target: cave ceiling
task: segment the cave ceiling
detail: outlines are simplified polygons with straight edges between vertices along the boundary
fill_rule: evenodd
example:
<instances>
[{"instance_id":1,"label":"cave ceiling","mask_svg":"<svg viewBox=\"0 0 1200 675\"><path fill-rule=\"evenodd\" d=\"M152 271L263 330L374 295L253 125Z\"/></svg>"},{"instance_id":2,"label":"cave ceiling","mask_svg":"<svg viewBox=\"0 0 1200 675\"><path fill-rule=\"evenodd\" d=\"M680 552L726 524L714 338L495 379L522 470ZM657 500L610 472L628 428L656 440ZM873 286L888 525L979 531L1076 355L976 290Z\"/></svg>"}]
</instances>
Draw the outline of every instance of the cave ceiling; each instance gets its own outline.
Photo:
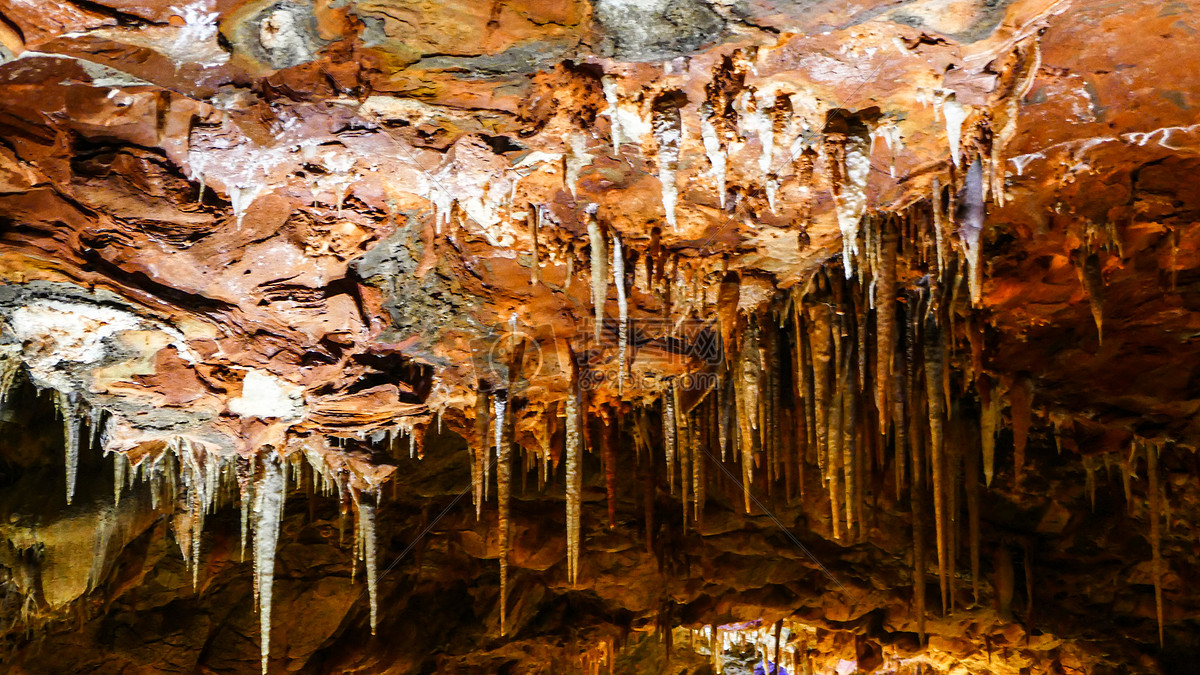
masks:
<instances>
[{"instance_id":1,"label":"cave ceiling","mask_svg":"<svg viewBox=\"0 0 1200 675\"><path fill-rule=\"evenodd\" d=\"M1185 673L1200 650L1195 579L1200 372L1200 84L1197 3L1058 0L560 0L138 0L0 0L0 429L0 560L6 667L16 673L739 672L765 657L798 672Z\"/></svg>"}]
</instances>

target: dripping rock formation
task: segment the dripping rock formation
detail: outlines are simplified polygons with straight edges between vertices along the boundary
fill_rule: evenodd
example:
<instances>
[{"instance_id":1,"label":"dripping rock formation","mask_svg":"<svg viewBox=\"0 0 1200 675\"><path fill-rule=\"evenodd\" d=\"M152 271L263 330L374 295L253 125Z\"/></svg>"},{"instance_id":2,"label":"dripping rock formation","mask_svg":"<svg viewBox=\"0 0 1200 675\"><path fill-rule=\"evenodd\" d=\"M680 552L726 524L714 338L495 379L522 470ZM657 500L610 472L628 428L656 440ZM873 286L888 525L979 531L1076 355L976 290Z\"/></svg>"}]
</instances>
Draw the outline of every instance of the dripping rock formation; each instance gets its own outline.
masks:
<instances>
[{"instance_id":1,"label":"dripping rock formation","mask_svg":"<svg viewBox=\"0 0 1200 675\"><path fill-rule=\"evenodd\" d=\"M1200 481L1200 74L1187 56L1200 50L1198 3L1059 0L557 0L4 0L0 13L0 659L9 673L752 673L1187 673L1200 657Z\"/></svg>"}]
</instances>

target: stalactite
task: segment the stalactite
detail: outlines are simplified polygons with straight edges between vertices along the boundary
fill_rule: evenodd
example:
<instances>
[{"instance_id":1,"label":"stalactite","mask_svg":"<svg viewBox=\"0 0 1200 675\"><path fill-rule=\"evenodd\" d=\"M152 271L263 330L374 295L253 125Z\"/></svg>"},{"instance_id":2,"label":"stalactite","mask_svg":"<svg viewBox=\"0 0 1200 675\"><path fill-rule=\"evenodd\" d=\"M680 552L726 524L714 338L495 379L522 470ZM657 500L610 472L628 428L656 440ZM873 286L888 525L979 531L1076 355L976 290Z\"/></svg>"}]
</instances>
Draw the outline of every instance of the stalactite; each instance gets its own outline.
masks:
<instances>
[{"instance_id":1,"label":"stalactite","mask_svg":"<svg viewBox=\"0 0 1200 675\"><path fill-rule=\"evenodd\" d=\"M579 175L583 168L591 164L593 159L587 150L587 136L582 132L576 130L569 133L566 139L568 151L564 157L564 182L572 197L576 197Z\"/></svg>"},{"instance_id":2,"label":"stalactite","mask_svg":"<svg viewBox=\"0 0 1200 675\"><path fill-rule=\"evenodd\" d=\"M741 458L744 511L750 513L750 488L752 483L755 440L755 432L757 428L757 395L759 374L757 367L757 341L753 340L752 333L748 331L747 339L744 339L734 374L734 389L736 405L738 436L738 452Z\"/></svg>"},{"instance_id":3,"label":"stalactite","mask_svg":"<svg viewBox=\"0 0 1200 675\"><path fill-rule=\"evenodd\" d=\"M566 455L566 501L568 548L568 581L572 586L576 584L578 575L581 510L582 479L579 407L576 373L572 366L569 390L566 402L566 429L565 433Z\"/></svg>"},{"instance_id":4,"label":"stalactite","mask_svg":"<svg viewBox=\"0 0 1200 675\"><path fill-rule=\"evenodd\" d=\"M926 333L924 343L926 394L929 421L932 480L933 484L936 539L943 614L947 611L949 597L948 560L948 519L946 472L944 452L944 433L945 407L941 385L944 353L941 345L943 338L935 319L936 311L930 311L925 322Z\"/></svg>"},{"instance_id":5,"label":"stalactite","mask_svg":"<svg viewBox=\"0 0 1200 675\"><path fill-rule=\"evenodd\" d=\"M1105 291L1099 258L1095 253L1083 255L1078 266L1078 275L1087 294L1091 313L1097 329L1098 341L1102 343L1103 331L1103 323L1105 300Z\"/></svg>"},{"instance_id":6,"label":"stalactite","mask_svg":"<svg viewBox=\"0 0 1200 675\"><path fill-rule=\"evenodd\" d=\"M536 284L541 281L541 271L540 234L544 212L544 207L540 205L535 205L532 210L532 215L530 219L531 225L531 232L533 255L533 260L531 266L531 275L530 284Z\"/></svg>"},{"instance_id":7,"label":"stalactite","mask_svg":"<svg viewBox=\"0 0 1200 675\"><path fill-rule=\"evenodd\" d=\"M982 270L980 258L982 242L982 235L986 213L984 201L982 160L977 157L969 167L966 177L962 200L956 211L959 236L967 259L969 286L973 306L977 306L981 303L982 287Z\"/></svg>"},{"instance_id":8,"label":"stalactite","mask_svg":"<svg viewBox=\"0 0 1200 675\"><path fill-rule=\"evenodd\" d=\"M909 445L909 426L907 422L905 408L907 397L906 377L909 367L909 361L905 356L905 349L893 351L894 369L891 381L892 392L891 407L891 420L895 435L893 442L896 500L900 500L906 476L906 456ZM910 483L916 480L915 471L909 481ZM907 333L902 322L902 335Z\"/></svg>"},{"instance_id":9,"label":"stalactite","mask_svg":"<svg viewBox=\"0 0 1200 675\"><path fill-rule=\"evenodd\" d=\"M652 132L657 144L657 154L658 174L661 185L662 202L667 222L673 229L677 229L676 214L677 191L676 178L684 132L680 110L687 102L686 96L677 90L661 94L654 102L652 118Z\"/></svg>"},{"instance_id":10,"label":"stalactite","mask_svg":"<svg viewBox=\"0 0 1200 675\"><path fill-rule=\"evenodd\" d=\"M355 494L354 500L356 505L359 531L359 538L361 542L361 552L367 577L367 585L370 610L370 624L371 634L375 636L378 620L378 575L377 552L376 515L376 504L369 501L366 495Z\"/></svg>"},{"instance_id":11,"label":"stalactite","mask_svg":"<svg viewBox=\"0 0 1200 675\"><path fill-rule=\"evenodd\" d=\"M726 461L727 448L731 425L731 421L734 411L734 395L729 391L732 386L732 378L726 373L718 380L718 391L719 395L718 402L718 435L722 462ZM722 369L726 368L722 364Z\"/></svg>"},{"instance_id":12,"label":"stalactite","mask_svg":"<svg viewBox=\"0 0 1200 675\"><path fill-rule=\"evenodd\" d=\"M859 452L856 441L857 400L859 395L854 384L855 375L851 365L851 350L848 343L843 349L842 381L839 386L842 399L842 461L845 509L845 531L847 539L853 541L856 537L856 511L857 485L856 464Z\"/></svg>"},{"instance_id":13,"label":"stalactite","mask_svg":"<svg viewBox=\"0 0 1200 675\"><path fill-rule=\"evenodd\" d=\"M715 183L720 208L725 209L726 193L726 155L713 120L713 111L711 103L706 101L700 106L701 120L701 136L706 155L711 167L710 173Z\"/></svg>"},{"instance_id":14,"label":"stalactite","mask_svg":"<svg viewBox=\"0 0 1200 675\"><path fill-rule=\"evenodd\" d=\"M240 493L239 497L240 513L240 548L239 561L243 563L248 537L251 511L255 502L254 485L249 476L239 476L239 483ZM257 585L254 592L257 593Z\"/></svg>"},{"instance_id":15,"label":"stalactite","mask_svg":"<svg viewBox=\"0 0 1200 675\"><path fill-rule=\"evenodd\" d=\"M1152 551L1152 573L1155 597L1157 625L1160 647L1164 646L1164 618L1162 576L1163 572L1160 525L1162 518L1161 495L1159 481L1159 448L1153 444L1146 444L1150 531L1150 536Z\"/></svg>"},{"instance_id":16,"label":"stalactite","mask_svg":"<svg viewBox=\"0 0 1200 675\"><path fill-rule=\"evenodd\" d=\"M918 453L913 453L912 474L909 482L913 545L913 568L914 602L920 643L924 645L926 631L925 626L926 574L925 525L923 499L925 492L924 476L917 462ZM912 364L912 359L908 358L908 363ZM898 430L906 425L898 425Z\"/></svg>"},{"instance_id":17,"label":"stalactite","mask_svg":"<svg viewBox=\"0 0 1200 675\"><path fill-rule=\"evenodd\" d=\"M128 457L123 452L113 452L114 479L114 498L115 506L119 506L129 467Z\"/></svg>"},{"instance_id":18,"label":"stalactite","mask_svg":"<svg viewBox=\"0 0 1200 675\"><path fill-rule=\"evenodd\" d=\"M831 395L829 373L831 364L830 309L821 302L808 308L806 325L813 373L812 382L814 404L816 449L818 465L823 481L827 481L827 469L829 449L829 424Z\"/></svg>"},{"instance_id":19,"label":"stalactite","mask_svg":"<svg viewBox=\"0 0 1200 675\"><path fill-rule=\"evenodd\" d=\"M645 527L645 549L648 554L653 554L654 532L655 523L654 508L656 495L655 476L655 464L649 443L647 449L647 460L644 464L643 475L643 504ZM638 425L649 439L649 430L646 421L646 412L643 407L638 413Z\"/></svg>"},{"instance_id":20,"label":"stalactite","mask_svg":"<svg viewBox=\"0 0 1200 675\"><path fill-rule=\"evenodd\" d=\"M623 392L627 366L626 365L628 338L628 305L625 288L625 265L623 249L619 235L613 231L613 274L617 297L618 309L618 391Z\"/></svg>"},{"instance_id":21,"label":"stalactite","mask_svg":"<svg viewBox=\"0 0 1200 675\"><path fill-rule=\"evenodd\" d=\"M942 103L942 109L946 125L947 139L953 163L955 167L961 166L961 155L960 142L963 123L967 116L967 111L956 99L955 93L951 92Z\"/></svg>"},{"instance_id":22,"label":"stalactite","mask_svg":"<svg viewBox=\"0 0 1200 675\"><path fill-rule=\"evenodd\" d=\"M674 387L674 383L668 382L667 388L662 397L663 411L663 427L664 449L668 475L668 483L670 494L674 495L675 489L674 484L677 437L676 436L677 429Z\"/></svg>"},{"instance_id":23,"label":"stalactite","mask_svg":"<svg viewBox=\"0 0 1200 675\"><path fill-rule=\"evenodd\" d=\"M616 528L616 492L617 482L616 445L619 434L617 427L617 414L615 410L611 420L606 415L602 421L601 439L601 452L605 473L608 525L609 529Z\"/></svg>"},{"instance_id":24,"label":"stalactite","mask_svg":"<svg viewBox=\"0 0 1200 675\"><path fill-rule=\"evenodd\" d=\"M896 280L896 260L898 235L890 219L886 219L880 223L879 249L878 254L880 263L876 276L877 290L875 306L876 330L875 397L876 409L878 414L880 433L886 434L888 417L891 411L887 399L887 393L892 381L893 353L895 338L893 333L895 312ZM897 491L901 486L897 482Z\"/></svg>"},{"instance_id":25,"label":"stalactite","mask_svg":"<svg viewBox=\"0 0 1200 675\"><path fill-rule=\"evenodd\" d=\"M968 531L970 555L972 593L973 603L978 606L980 598L980 530L979 459L979 447L971 438L971 433L964 433L962 437L964 457L964 483L968 514ZM966 421L960 418L960 423L965 425Z\"/></svg>"},{"instance_id":26,"label":"stalactite","mask_svg":"<svg viewBox=\"0 0 1200 675\"><path fill-rule=\"evenodd\" d=\"M508 566L508 556L510 548L510 516L512 448L511 438L512 434L508 411L511 390L497 393L494 399L495 416L496 466L497 486L500 571L500 635L506 635L506 617ZM515 364L510 364L510 372Z\"/></svg>"},{"instance_id":27,"label":"stalactite","mask_svg":"<svg viewBox=\"0 0 1200 675\"><path fill-rule=\"evenodd\" d=\"M947 273L947 267L950 254L950 236L947 230L945 207L943 202L942 187L938 178L934 177L931 182L931 188L930 199L935 238L935 248L937 256L937 270L939 277L944 279Z\"/></svg>"},{"instance_id":28,"label":"stalactite","mask_svg":"<svg viewBox=\"0 0 1200 675\"><path fill-rule=\"evenodd\" d=\"M691 426L695 430L692 436L693 482L694 509L693 520L698 530L702 524L702 516L707 497L706 472L706 463L703 458L709 451L700 435L699 429L704 429L711 433L712 425L705 423L709 420L698 417L693 419ZM711 399L704 404L706 409L711 408Z\"/></svg>"},{"instance_id":29,"label":"stalactite","mask_svg":"<svg viewBox=\"0 0 1200 675\"><path fill-rule=\"evenodd\" d=\"M854 274L855 265L854 260L858 253L858 233L863 214L866 207L866 186L870 171L871 139L869 135L852 134L845 137L844 148L844 164L841 174L841 182L835 185L835 209L843 244L843 267L846 279L850 279Z\"/></svg>"},{"instance_id":30,"label":"stalactite","mask_svg":"<svg viewBox=\"0 0 1200 675\"><path fill-rule=\"evenodd\" d=\"M994 474L995 446L996 435L1000 421L1001 409L999 392L993 391L990 385L990 379L986 376L981 375L978 380L978 388L981 406L981 431L983 470L985 478L985 485L990 487Z\"/></svg>"},{"instance_id":31,"label":"stalactite","mask_svg":"<svg viewBox=\"0 0 1200 675\"><path fill-rule=\"evenodd\" d=\"M481 389L477 389L476 394L475 414L476 436L474 445L469 447L472 452L472 470L473 498L477 520L481 517L484 498L484 484L486 480L485 469L488 464L488 432L490 415L489 394Z\"/></svg>"},{"instance_id":32,"label":"stalactite","mask_svg":"<svg viewBox=\"0 0 1200 675\"><path fill-rule=\"evenodd\" d=\"M612 148L612 155L615 157L620 155L620 150L624 140L621 135L619 111L619 93L617 87L617 81L605 73L602 77L602 89L608 108L603 112L609 117Z\"/></svg>"},{"instance_id":33,"label":"stalactite","mask_svg":"<svg viewBox=\"0 0 1200 675\"><path fill-rule=\"evenodd\" d=\"M847 358L841 345L840 330L835 322L832 335L834 373L829 411L828 434L829 444L826 461L826 477L830 502L832 532L835 539L842 539L841 514L842 489L840 477L842 472L844 435L842 431L845 400L843 393L847 387Z\"/></svg>"},{"instance_id":34,"label":"stalactite","mask_svg":"<svg viewBox=\"0 0 1200 675\"><path fill-rule=\"evenodd\" d=\"M54 398L58 412L63 422L63 429L65 444L66 487L66 504L71 504L74 496L79 458L79 445L81 426L80 412L76 394L53 391Z\"/></svg>"},{"instance_id":35,"label":"stalactite","mask_svg":"<svg viewBox=\"0 0 1200 675\"><path fill-rule=\"evenodd\" d=\"M1023 378L1012 381L1009 387L1009 399L1013 429L1014 453L1014 483L1020 483L1025 462L1025 453L1029 430L1031 423L1031 410L1032 384L1029 380Z\"/></svg>"},{"instance_id":36,"label":"stalactite","mask_svg":"<svg viewBox=\"0 0 1200 675\"><path fill-rule=\"evenodd\" d=\"M689 495L692 485L692 449L690 417L683 404L681 387L675 386L673 391L675 415L678 426L676 436L678 445L677 450L680 466L680 479L682 515L682 530L687 531L689 516Z\"/></svg>"},{"instance_id":37,"label":"stalactite","mask_svg":"<svg viewBox=\"0 0 1200 675\"><path fill-rule=\"evenodd\" d=\"M606 303L608 278L606 245L600 225L595 216L597 206L593 204L587 208L587 230L590 242L591 284L591 291L594 314L593 336L596 345L600 347L604 320L604 308Z\"/></svg>"},{"instance_id":38,"label":"stalactite","mask_svg":"<svg viewBox=\"0 0 1200 675\"><path fill-rule=\"evenodd\" d=\"M263 472L255 485L254 531L255 547L255 583L259 601L262 674L266 675L268 669L271 620L272 591L276 549L283 512L286 481L278 460L271 456L263 456Z\"/></svg>"}]
</instances>

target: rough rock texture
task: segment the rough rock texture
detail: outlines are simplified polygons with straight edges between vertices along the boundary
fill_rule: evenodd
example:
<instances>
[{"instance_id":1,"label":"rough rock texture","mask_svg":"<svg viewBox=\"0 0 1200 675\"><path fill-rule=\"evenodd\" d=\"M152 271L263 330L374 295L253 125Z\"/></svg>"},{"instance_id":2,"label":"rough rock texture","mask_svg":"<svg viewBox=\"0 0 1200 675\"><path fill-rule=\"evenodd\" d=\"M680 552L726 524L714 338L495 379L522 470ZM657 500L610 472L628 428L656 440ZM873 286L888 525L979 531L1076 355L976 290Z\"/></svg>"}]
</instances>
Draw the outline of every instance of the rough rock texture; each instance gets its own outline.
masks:
<instances>
[{"instance_id":1,"label":"rough rock texture","mask_svg":"<svg viewBox=\"0 0 1200 675\"><path fill-rule=\"evenodd\" d=\"M1195 3L995 1L535 0L202 0L192 3L12 0L0 4L0 412L5 661L10 672L596 672L734 672L779 648L791 672L1189 672L1197 653L1198 391L1200 316L1200 137Z\"/></svg>"}]
</instances>

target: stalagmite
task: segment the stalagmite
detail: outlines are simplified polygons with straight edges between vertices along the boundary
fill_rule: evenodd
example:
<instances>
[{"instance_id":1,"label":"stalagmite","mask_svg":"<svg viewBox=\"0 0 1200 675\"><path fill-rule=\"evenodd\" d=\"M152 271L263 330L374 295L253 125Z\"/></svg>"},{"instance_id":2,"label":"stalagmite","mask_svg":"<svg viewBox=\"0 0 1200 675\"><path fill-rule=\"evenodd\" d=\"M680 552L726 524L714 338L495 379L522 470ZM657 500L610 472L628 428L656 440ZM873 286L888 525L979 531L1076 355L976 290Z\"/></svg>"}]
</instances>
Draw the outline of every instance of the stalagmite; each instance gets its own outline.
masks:
<instances>
[{"instance_id":1,"label":"stalagmite","mask_svg":"<svg viewBox=\"0 0 1200 675\"><path fill-rule=\"evenodd\" d=\"M623 392L626 369L626 363L628 339L628 304L625 287L625 265L623 249L619 235L614 230L613 237L613 261L612 265L614 281L616 289L618 308L618 391Z\"/></svg>"},{"instance_id":2,"label":"stalagmite","mask_svg":"<svg viewBox=\"0 0 1200 675\"><path fill-rule=\"evenodd\" d=\"M263 472L255 485L254 529L255 579L259 602L262 673L266 675L268 669L272 592L275 561L275 554L283 511L286 481L278 460L270 454L263 456Z\"/></svg>"},{"instance_id":3,"label":"stalagmite","mask_svg":"<svg viewBox=\"0 0 1200 675\"><path fill-rule=\"evenodd\" d=\"M930 437L930 457L934 495L936 539L943 614L947 611L949 596L948 560L950 553L948 549L948 508L946 503L947 495L944 437L945 405L942 388L942 374L944 354L942 347L943 338L941 329L933 318L937 314L931 310L925 324L926 331L924 342L926 396L927 399Z\"/></svg>"},{"instance_id":4,"label":"stalagmite","mask_svg":"<svg viewBox=\"0 0 1200 675\"><path fill-rule=\"evenodd\" d=\"M1150 538L1152 550L1152 574L1155 594L1156 614L1160 647L1164 646L1164 619L1162 579L1163 573L1160 526L1162 518L1161 496L1159 482L1159 448L1153 444L1146 445L1150 531Z\"/></svg>"},{"instance_id":5,"label":"stalagmite","mask_svg":"<svg viewBox=\"0 0 1200 675\"><path fill-rule=\"evenodd\" d=\"M606 303L608 278L606 245L601 228L595 216L597 205L592 204L587 207L587 229L590 241L591 283L591 291L594 314L593 336L597 347L601 344L604 319L604 308Z\"/></svg>"},{"instance_id":6,"label":"stalagmite","mask_svg":"<svg viewBox=\"0 0 1200 675\"><path fill-rule=\"evenodd\" d=\"M566 430L565 434L566 452L566 498L568 549L568 580L571 585L575 585L578 574L581 511L582 471L580 453L581 449L579 407L576 377L573 366L570 377L570 385L566 402Z\"/></svg>"}]
</instances>

